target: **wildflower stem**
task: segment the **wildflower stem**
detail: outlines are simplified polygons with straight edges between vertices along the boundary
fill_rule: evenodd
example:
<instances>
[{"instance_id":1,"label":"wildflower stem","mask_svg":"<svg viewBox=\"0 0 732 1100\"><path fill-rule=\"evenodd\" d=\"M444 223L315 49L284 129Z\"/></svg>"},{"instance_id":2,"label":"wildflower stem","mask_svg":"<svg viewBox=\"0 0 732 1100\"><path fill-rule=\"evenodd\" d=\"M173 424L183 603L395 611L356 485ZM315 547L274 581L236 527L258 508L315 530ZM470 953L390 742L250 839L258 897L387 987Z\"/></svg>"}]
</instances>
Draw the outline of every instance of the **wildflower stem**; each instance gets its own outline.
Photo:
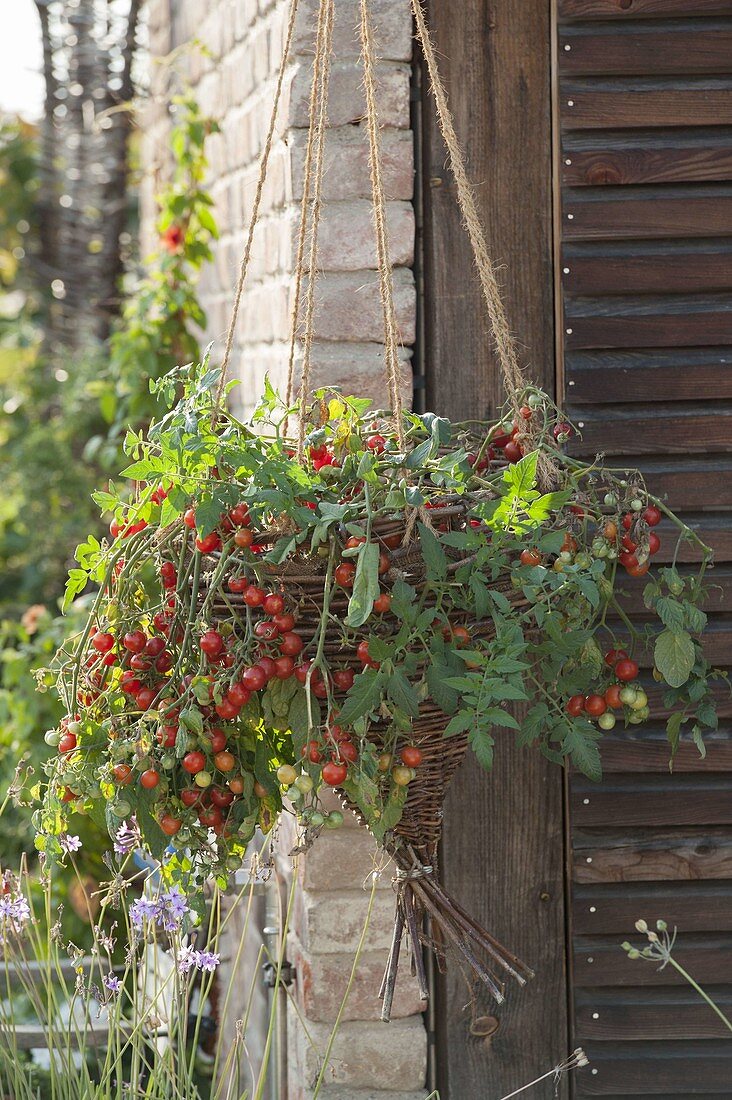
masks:
<instances>
[{"instance_id":1,"label":"wildflower stem","mask_svg":"<svg viewBox=\"0 0 732 1100\"><path fill-rule=\"evenodd\" d=\"M668 961L674 968L692 987L717 1015L723 1022L728 1029L732 1032L732 1022L721 1010L701 987L685 969L669 954Z\"/></svg>"}]
</instances>

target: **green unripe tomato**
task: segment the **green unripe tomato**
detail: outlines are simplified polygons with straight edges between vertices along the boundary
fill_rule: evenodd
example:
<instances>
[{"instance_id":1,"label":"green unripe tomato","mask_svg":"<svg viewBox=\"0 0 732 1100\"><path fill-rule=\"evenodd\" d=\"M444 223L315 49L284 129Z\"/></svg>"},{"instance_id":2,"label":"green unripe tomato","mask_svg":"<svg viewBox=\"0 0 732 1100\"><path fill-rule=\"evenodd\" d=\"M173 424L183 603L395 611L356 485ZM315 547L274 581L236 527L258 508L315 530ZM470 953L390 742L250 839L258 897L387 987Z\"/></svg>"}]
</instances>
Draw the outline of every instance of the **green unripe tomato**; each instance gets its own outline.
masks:
<instances>
[{"instance_id":1,"label":"green unripe tomato","mask_svg":"<svg viewBox=\"0 0 732 1100\"><path fill-rule=\"evenodd\" d=\"M341 827L344 820L344 816L340 811L334 810L328 814L325 820L325 828L334 829Z\"/></svg>"},{"instance_id":2,"label":"green unripe tomato","mask_svg":"<svg viewBox=\"0 0 732 1100\"><path fill-rule=\"evenodd\" d=\"M44 740L47 745L54 748L58 746L61 736L59 732L55 730L48 730L44 736Z\"/></svg>"},{"instance_id":3,"label":"green unripe tomato","mask_svg":"<svg viewBox=\"0 0 732 1100\"><path fill-rule=\"evenodd\" d=\"M570 563L574 557L570 551L561 551L559 555L559 560L560 560L566 563Z\"/></svg>"},{"instance_id":4,"label":"green unripe tomato","mask_svg":"<svg viewBox=\"0 0 732 1100\"><path fill-rule=\"evenodd\" d=\"M589 555L585 552L581 552L576 556L575 561L575 565L581 569L585 569L590 567L591 563L591 559Z\"/></svg>"},{"instance_id":5,"label":"green unripe tomato","mask_svg":"<svg viewBox=\"0 0 732 1100\"><path fill-rule=\"evenodd\" d=\"M66 730L71 734L78 737L82 730L81 722L77 721L72 721L67 724Z\"/></svg>"},{"instance_id":6,"label":"green unripe tomato","mask_svg":"<svg viewBox=\"0 0 732 1100\"><path fill-rule=\"evenodd\" d=\"M175 837L176 843L183 844L190 842L191 838L191 830L184 825L178 832Z\"/></svg>"},{"instance_id":7,"label":"green unripe tomato","mask_svg":"<svg viewBox=\"0 0 732 1100\"><path fill-rule=\"evenodd\" d=\"M310 825L314 827L319 827L323 825L325 820L324 815L319 811L314 811L310 817Z\"/></svg>"},{"instance_id":8,"label":"green unripe tomato","mask_svg":"<svg viewBox=\"0 0 732 1100\"><path fill-rule=\"evenodd\" d=\"M299 820L305 823L309 823L311 818L314 811L312 807L309 806L302 809L299 816Z\"/></svg>"},{"instance_id":9,"label":"green unripe tomato","mask_svg":"<svg viewBox=\"0 0 732 1100\"><path fill-rule=\"evenodd\" d=\"M304 773L298 776L294 781L294 786L303 794L309 793L314 788L314 781L309 775Z\"/></svg>"},{"instance_id":10,"label":"green unripe tomato","mask_svg":"<svg viewBox=\"0 0 732 1100\"><path fill-rule=\"evenodd\" d=\"M646 707L640 710L633 710L628 716L628 722L633 725L638 725L645 721L649 715L649 709Z\"/></svg>"},{"instance_id":11,"label":"green unripe tomato","mask_svg":"<svg viewBox=\"0 0 732 1100\"><path fill-rule=\"evenodd\" d=\"M619 694L620 700L626 705L631 706L635 701L637 692L635 687L629 685L622 688Z\"/></svg>"},{"instance_id":12,"label":"green unripe tomato","mask_svg":"<svg viewBox=\"0 0 732 1100\"><path fill-rule=\"evenodd\" d=\"M131 807L130 803L123 800L118 800L112 807L112 812L121 819L127 818L131 812Z\"/></svg>"},{"instance_id":13,"label":"green unripe tomato","mask_svg":"<svg viewBox=\"0 0 732 1100\"><path fill-rule=\"evenodd\" d=\"M643 509L643 502L637 498L633 498L630 503L631 510L638 512Z\"/></svg>"},{"instance_id":14,"label":"green unripe tomato","mask_svg":"<svg viewBox=\"0 0 732 1100\"><path fill-rule=\"evenodd\" d=\"M684 586L683 582L679 580L680 581L671 581L669 584L669 588L670 592L674 595L678 595L682 594L684 590Z\"/></svg>"},{"instance_id":15,"label":"green unripe tomato","mask_svg":"<svg viewBox=\"0 0 732 1100\"><path fill-rule=\"evenodd\" d=\"M303 794L299 788L295 785L292 785L287 792L287 796L292 803L295 803L299 801L303 798Z\"/></svg>"},{"instance_id":16,"label":"green unripe tomato","mask_svg":"<svg viewBox=\"0 0 732 1100\"><path fill-rule=\"evenodd\" d=\"M164 770L168 771L172 771L176 766L177 761L175 757L170 754L166 754L162 759L161 763Z\"/></svg>"},{"instance_id":17,"label":"green unripe tomato","mask_svg":"<svg viewBox=\"0 0 732 1100\"><path fill-rule=\"evenodd\" d=\"M641 710L647 707L648 699L645 691L639 688L636 692L635 700L630 704L633 710Z\"/></svg>"},{"instance_id":18,"label":"green unripe tomato","mask_svg":"<svg viewBox=\"0 0 732 1100\"><path fill-rule=\"evenodd\" d=\"M609 507L613 507L617 505L617 498L615 494L610 492L604 495L604 502L605 506Z\"/></svg>"},{"instance_id":19,"label":"green unripe tomato","mask_svg":"<svg viewBox=\"0 0 732 1100\"><path fill-rule=\"evenodd\" d=\"M194 783L201 788L206 788L210 786L213 778L210 772L204 770L197 773L194 777Z\"/></svg>"},{"instance_id":20,"label":"green unripe tomato","mask_svg":"<svg viewBox=\"0 0 732 1100\"><path fill-rule=\"evenodd\" d=\"M283 764L278 768L276 773L278 781L283 785L288 787L292 785L297 778L297 773L294 767L287 764Z\"/></svg>"},{"instance_id":21,"label":"green unripe tomato","mask_svg":"<svg viewBox=\"0 0 732 1100\"><path fill-rule=\"evenodd\" d=\"M618 550L614 547L608 547L607 552L607 557L611 560L615 560L618 556Z\"/></svg>"},{"instance_id":22,"label":"green unripe tomato","mask_svg":"<svg viewBox=\"0 0 732 1100\"><path fill-rule=\"evenodd\" d=\"M613 729L616 724L616 717L611 711L607 711L598 717L598 726L605 731Z\"/></svg>"},{"instance_id":23,"label":"green unripe tomato","mask_svg":"<svg viewBox=\"0 0 732 1100\"><path fill-rule=\"evenodd\" d=\"M392 769L392 779L396 786L407 786L412 780L415 774L414 769L402 766L397 766Z\"/></svg>"},{"instance_id":24,"label":"green unripe tomato","mask_svg":"<svg viewBox=\"0 0 732 1100\"><path fill-rule=\"evenodd\" d=\"M537 394L530 394L527 400L527 403L530 408L534 409L540 406L542 402L542 398Z\"/></svg>"}]
</instances>

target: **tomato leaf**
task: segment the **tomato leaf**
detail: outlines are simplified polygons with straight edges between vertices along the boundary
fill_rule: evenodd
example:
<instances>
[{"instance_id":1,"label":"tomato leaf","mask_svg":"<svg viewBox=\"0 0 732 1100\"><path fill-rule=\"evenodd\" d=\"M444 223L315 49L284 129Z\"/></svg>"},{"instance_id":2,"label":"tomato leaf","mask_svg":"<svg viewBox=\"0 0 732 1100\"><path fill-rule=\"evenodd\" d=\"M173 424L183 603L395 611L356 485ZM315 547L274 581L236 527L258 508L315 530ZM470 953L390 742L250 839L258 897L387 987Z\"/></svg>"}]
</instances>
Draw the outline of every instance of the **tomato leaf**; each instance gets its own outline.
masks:
<instances>
[{"instance_id":1,"label":"tomato leaf","mask_svg":"<svg viewBox=\"0 0 732 1100\"><path fill-rule=\"evenodd\" d=\"M380 591L378 570L380 553L378 542L366 542L360 548L358 556L352 594L348 604L347 625L357 628L363 625L372 614L374 601L378 598Z\"/></svg>"},{"instance_id":2,"label":"tomato leaf","mask_svg":"<svg viewBox=\"0 0 732 1100\"><path fill-rule=\"evenodd\" d=\"M695 664L695 648L693 640L687 632L667 629L657 636L654 651L654 657L656 666L668 684L672 687L679 687L686 683Z\"/></svg>"},{"instance_id":3,"label":"tomato leaf","mask_svg":"<svg viewBox=\"0 0 732 1100\"><path fill-rule=\"evenodd\" d=\"M380 670L372 669L368 669L356 676L353 686L351 687L339 712L339 724L346 726L350 725L357 719L367 714L377 706L380 701L383 678Z\"/></svg>"}]
</instances>

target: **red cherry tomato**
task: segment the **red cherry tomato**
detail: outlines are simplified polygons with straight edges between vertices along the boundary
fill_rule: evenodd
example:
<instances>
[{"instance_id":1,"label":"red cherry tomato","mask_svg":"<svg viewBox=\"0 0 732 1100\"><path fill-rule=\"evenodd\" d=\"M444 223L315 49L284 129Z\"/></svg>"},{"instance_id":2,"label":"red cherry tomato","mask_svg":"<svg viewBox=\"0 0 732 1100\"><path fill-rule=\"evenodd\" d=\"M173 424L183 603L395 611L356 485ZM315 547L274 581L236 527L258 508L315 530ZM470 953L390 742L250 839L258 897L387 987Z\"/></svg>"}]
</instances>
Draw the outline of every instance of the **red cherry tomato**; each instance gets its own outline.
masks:
<instances>
[{"instance_id":1,"label":"red cherry tomato","mask_svg":"<svg viewBox=\"0 0 732 1100\"><path fill-rule=\"evenodd\" d=\"M258 691L265 687L267 680L267 676L264 670L260 666L256 665L244 669L241 676L241 685L250 691Z\"/></svg>"},{"instance_id":2,"label":"red cherry tomato","mask_svg":"<svg viewBox=\"0 0 732 1100\"><path fill-rule=\"evenodd\" d=\"M517 442L511 440L504 446L504 454L509 463L513 464L518 462L523 456L523 451L521 447Z\"/></svg>"},{"instance_id":3,"label":"red cherry tomato","mask_svg":"<svg viewBox=\"0 0 732 1100\"><path fill-rule=\"evenodd\" d=\"M377 614L384 614L389 612L391 608L391 596L388 592L383 592L374 600L373 609Z\"/></svg>"},{"instance_id":4,"label":"red cherry tomato","mask_svg":"<svg viewBox=\"0 0 732 1100\"><path fill-rule=\"evenodd\" d=\"M639 668L638 664L634 660L627 658L618 661L615 667L615 674L619 680L626 682L632 681L638 676Z\"/></svg>"},{"instance_id":5,"label":"red cherry tomato","mask_svg":"<svg viewBox=\"0 0 732 1100\"><path fill-rule=\"evenodd\" d=\"M91 642L92 647L98 652L103 653L109 652L114 647L114 636L110 633L97 631L92 637Z\"/></svg>"},{"instance_id":6,"label":"red cherry tomato","mask_svg":"<svg viewBox=\"0 0 732 1100\"><path fill-rule=\"evenodd\" d=\"M166 836L175 836L182 826L182 820L170 814L163 814L159 820L159 824L162 831Z\"/></svg>"},{"instance_id":7,"label":"red cherry tomato","mask_svg":"<svg viewBox=\"0 0 732 1100\"><path fill-rule=\"evenodd\" d=\"M148 640L146 634L141 630L138 629L127 633L123 636L123 645L128 651L134 654L139 654L144 650Z\"/></svg>"},{"instance_id":8,"label":"red cherry tomato","mask_svg":"<svg viewBox=\"0 0 732 1100\"><path fill-rule=\"evenodd\" d=\"M334 761L338 762L353 763L358 759L358 749L351 741L339 741L336 752L333 757Z\"/></svg>"},{"instance_id":9,"label":"red cherry tomato","mask_svg":"<svg viewBox=\"0 0 732 1100\"><path fill-rule=\"evenodd\" d=\"M140 779L140 783L142 787L149 790L157 787L160 781L160 775L158 771L154 769L148 769L141 774Z\"/></svg>"},{"instance_id":10,"label":"red cherry tomato","mask_svg":"<svg viewBox=\"0 0 732 1100\"><path fill-rule=\"evenodd\" d=\"M608 706L614 709L622 708L623 704L620 698L620 693L621 689L620 685L615 684L609 686L604 693L604 699Z\"/></svg>"},{"instance_id":11,"label":"red cherry tomato","mask_svg":"<svg viewBox=\"0 0 732 1100\"><path fill-rule=\"evenodd\" d=\"M274 615L273 620L279 631L282 634L292 631L295 625L295 618L292 614L286 613Z\"/></svg>"},{"instance_id":12,"label":"red cherry tomato","mask_svg":"<svg viewBox=\"0 0 732 1100\"><path fill-rule=\"evenodd\" d=\"M604 659L606 664L613 668L619 660L627 659L628 655L626 651L622 649L616 650L611 648L605 655Z\"/></svg>"},{"instance_id":13,"label":"red cherry tomato","mask_svg":"<svg viewBox=\"0 0 732 1100\"><path fill-rule=\"evenodd\" d=\"M344 588L352 588L356 573L356 567L351 561L340 563L335 570L335 579L337 584Z\"/></svg>"},{"instance_id":14,"label":"red cherry tomato","mask_svg":"<svg viewBox=\"0 0 732 1100\"><path fill-rule=\"evenodd\" d=\"M659 524L662 518L662 512L655 506L651 505L646 508L643 513L643 518L649 527L653 527Z\"/></svg>"},{"instance_id":15,"label":"red cherry tomato","mask_svg":"<svg viewBox=\"0 0 732 1100\"><path fill-rule=\"evenodd\" d=\"M313 763L318 763L322 761L322 755L318 741L311 740L301 749L301 755Z\"/></svg>"},{"instance_id":16,"label":"red cherry tomato","mask_svg":"<svg viewBox=\"0 0 732 1100\"><path fill-rule=\"evenodd\" d=\"M331 761L323 766L321 774L324 782L329 785L335 787L340 786L346 779L348 772L348 766L344 763L338 763Z\"/></svg>"},{"instance_id":17,"label":"red cherry tomato","mask_svg":"<svg viewBox=\"0 0 732 1100\"><path fill-rule=\"evenodd\" d=\"M586 712L593 717L597 717L604 713L607 709L607 704L603 696L596 694L592 694L586 697L584 705Z\"/></svg>"},{"instance_id":18,"label":"red cherry tomato","mask_svg":"<svg viewBox=\"0 0 732 1100\"><path fill-rule=\"evenodd\" d=\"M226 694L226 699L232 703L238 710L247 704L251 697L251 690L246 687L243 683L239 682L233 684L228 690Z\"/></svg>"},{"instance_id":19,"label":"red cherry tomato","mask_svg":"<svg viewBox=\"0 0 732 1100\"><path fill-rule=\"evenodd\" d=\"M583 713L585 701L584 696L580 695L575 695L570 698L566 704L565 709L571 716L576 717Z\"/></svg>"},{"instance_id":20,"label":"red cherry tomato","mask_svg":"<svg viewBox=\"0 0 732 1100\"><path fill-rule=\"evenodd\" d=\"M224 749L227 743L227 738L225 732L221 729L215 728L211 730L210 735L211 751L214 753L219 753Z\"/></svg>"},{"instance_id":21,"label":"red cherry tomato","mask_svg":"<svg viewBox=\"0 0 732 1100\"><path fill-rule=\"evenodd\" d=\"M294 662L290 656L285 655L275 659L275 675L278 679L283 680L289 679L293 675L295 667Z\"/></svg>"},{"instance_id":22,"label":"red cherry tomato","mask_svg":"<svg viewBox=\"0 0 732 1100\"><path fill-rule=\"evenodd\" d=\"M661 540L655 532L651 531L648 537L648 547L650 555L655 555L659 550L661 546Z\"/></svg>"},{"instance_id":23,"label":"red cherry tomato","mask_svg":"<svg viewBox=\"0 0 732 1100\"><path fill-rule=\"evenodd\" d=\"M128 764L122 763L117 763L113 769L113 775L116 782L120 785L128 785L132 779L132 769Z\"/></svg>"},{"instance_id":24,"label":"red cherry tomato","mask_svg":"<svg viewBox=\"0 0 732 1100\"><path fill-rule=\"evenodd\" d=\"M196 525L196 517L194 508L189 508L184 514L184 523L191 529L195 529Z\"/></svg>"},{"instance_id":25,"label":"red cherry tomato","mask_svg":"<svg viewBox=\"0 0 732 1100\"><path fill-rule=\"evenodd\" d=\"M405 746L401 751L400 755L404 765L411 768L415 768L419 767L423 759L423 754L421 749L416 746Z\"/></svg>"},{"instance_id":26,"label":"red cherry tomato","mask_svg":"<svg viewBox=\"0 0 732 1100\"><path fill-rule=\"evenodd\" d=\"M275 616L281 614L284 610L284 599L279 593L271 593L266 595L263 604L263 609L265 613L271 616Z\"/></svg>"},{"instance_id":27,"label":"red cherry tomato","mask_svg":"<svg viewBox=\"0 0 732 1100\"><path fill-rule=\"evenodd\" d=\"M230 577L228 580L228 587L231 592L235 594L241 594L245 592L249 586L249 583L246 577L242 576L240 577Z\"/></svg>"},{"instance_id":28,"label":"red cherry tomato","mask_svg":"<svg viewBox=\"0 0 732 1100\"><path fill-rule=\"evenodd\" d=\"M199 644L202 651L206 656L213 659L220 655L224 647L224 642L220 632L213 630L209 630L204 633L201 638Z\"/></svg>"},{"instance_id":29,"label":"red cherry tomato","mask_svg":"<svg viewBox=\"0 0 732 1100\"><path fill-rule=\"evenodd\" d=\"M184 770L193 775L204 770L206 763L205 755L201 752L197 751L191 751L184 755L181 763Z\"/></svg>"},{"instance_id":30,"label":"red cherry tomato","mask_svg":"<svg viewBox=\"0 0 732 1100\"><path fill-rule=\"evenodd\" d=\"M340 691L344 692L349 690L353 685L355 674L352 669L336 670L333 674L333 679L335 687Z\"/></svg>"},{"instance_id":31,"label":"red cherry tomato","mask_svg":"<svg viewBox=\"0 0 732 1100\"><path fill-rule=\"evenodd\" d=\"M280 649L283 656L295 657L303 650L303 641L300 635L295 632L286 632L281 636L280 645Z\"/></svg>"},{"instance_id":32,"label":"red cherry tomato","mask_svg":"<svg viewBox=\"0 0 732 1100\"><path fill-rule=\"evenodd\" d=\"M201 538L197 539L195 544L197 549L202 553L211 553L221 547L221 540L219 535L215 531Z\"/></svg>"},{"instance_id":33,"label":"red cherry tomato","mask_svg":"<svg viewBox=\"0 0 732 1100\"><path fill-rule=\"evenodd\" d=\"M532 548L523 550L520 555L520 561L522 565L531 566L537 566L541 564L541 555L538 550Z\"/></svg>"}]
</instances>

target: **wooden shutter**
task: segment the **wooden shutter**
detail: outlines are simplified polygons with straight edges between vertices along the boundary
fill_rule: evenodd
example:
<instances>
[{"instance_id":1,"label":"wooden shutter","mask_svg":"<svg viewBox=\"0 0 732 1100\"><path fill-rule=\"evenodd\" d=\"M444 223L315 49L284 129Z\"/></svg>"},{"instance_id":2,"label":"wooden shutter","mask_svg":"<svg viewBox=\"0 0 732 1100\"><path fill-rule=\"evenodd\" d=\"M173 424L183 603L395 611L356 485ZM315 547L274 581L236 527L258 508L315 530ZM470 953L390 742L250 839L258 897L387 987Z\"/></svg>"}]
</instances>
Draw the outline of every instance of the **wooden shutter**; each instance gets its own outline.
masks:
<instances>
[{"instance_id":1,"label":"wooden shutter","mask_svg":"<svg viewBox=\"0 0 732 1100\"><path fill-rule=\"evenodd\" d=\"M557 0L558 264L560 351L566 405L585 435L579 453L605 452L610 459L638 465L674 508L696 524L718 555L710 601L709 651L717 663L732 664L732 521L732 242L732 2L728 0ZM681 748L671 776L659 693L652 692L654 721L608 738L604 757L606 777L601 787L573 777L569 797L569 858L574 1035L592 1058L592 1068L575 1075L577 1097L732 1097L732 1045L725 1027L673 971L627 960L619 945L624 939L637 939L634 920L663 918L679 927L678 958L729 1010L732 1006L732 747L728 738L729 702L718 734L709 739L706 761L688 743ZM630 602L632 613L641 611L637 594ZM674 552L668 539L660 556Z\"/></svg>"}]
</instances>

